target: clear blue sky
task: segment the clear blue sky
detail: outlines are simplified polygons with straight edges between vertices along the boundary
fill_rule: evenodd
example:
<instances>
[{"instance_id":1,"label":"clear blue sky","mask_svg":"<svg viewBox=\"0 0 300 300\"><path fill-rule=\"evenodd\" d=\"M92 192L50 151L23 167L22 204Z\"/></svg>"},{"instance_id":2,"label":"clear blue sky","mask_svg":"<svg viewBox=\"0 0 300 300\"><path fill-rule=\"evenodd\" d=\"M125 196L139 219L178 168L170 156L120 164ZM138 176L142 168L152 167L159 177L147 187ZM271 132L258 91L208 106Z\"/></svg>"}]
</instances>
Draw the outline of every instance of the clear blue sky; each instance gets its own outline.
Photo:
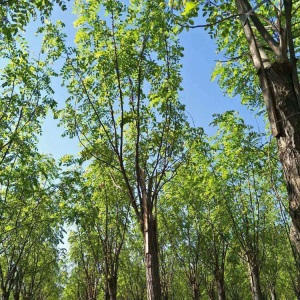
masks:
<instances>
[{"instance_id":1,"label":"clear blue sky","mask_svg":"<svg viewBox=\"0 0 300 300\"><path fill-rule=\"evenodd\" d=\"M264 131L264 125L261 119L257 120L254 114L249 111L245 106L241 105L238 98L230 98L224 96L217 83L210 80L211 74L217 59L222 59L222 57L216 55L214 42L202 28L182 32L180 38L182 45L185 49L182 61L183 66L182 73L184 90L180 96L181 101L186 105L186 109L191 121L193 120L196 126L200 126L204 128L206 133L211 134L215 131L208 125L213 121L212 114L217 113L222 113L228 110L237 110L247 123L253 125L256 130ZM39 148L42 152L52 154L56 159L65 154L75 154L79 151L77 139L70 140L61 136L63 129L57 127L57 123L50 115L46 120L43 126L43 134L40 140ZM68 6L68 10L64 12L56 9L54 14L51 20L62 20L67 26L68 39L69 43L73 42L75 32L73 28L73 23L76 18L71 12L72 1ZM61 108L64 101L67 97L66 91L61 88L59 80L55 80L54 85L54 89ZM34 31L34 25L30 25L31 31Z\"/></svg>"}]
</instances>

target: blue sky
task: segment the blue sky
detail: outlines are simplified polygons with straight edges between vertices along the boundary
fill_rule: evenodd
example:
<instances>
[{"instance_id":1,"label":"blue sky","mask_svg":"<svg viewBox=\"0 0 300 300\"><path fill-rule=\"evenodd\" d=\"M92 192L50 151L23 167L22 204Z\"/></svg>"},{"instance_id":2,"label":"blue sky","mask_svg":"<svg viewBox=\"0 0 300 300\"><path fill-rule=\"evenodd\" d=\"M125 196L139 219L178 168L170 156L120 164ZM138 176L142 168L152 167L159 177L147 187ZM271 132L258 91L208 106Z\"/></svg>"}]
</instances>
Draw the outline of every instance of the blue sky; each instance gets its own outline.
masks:
<instances>
[{"instance_id":1,"label":"blue sky","mask_svg":"<svg viewBox=\"0 0 300 300\"><path fill-rule=\"evenodd\" d=\"M187 31L183 31L180 36L181 44L185 49L182 61L183 69L182 67L183 86L184 90L180 95L181 102L186 105L186 109L189 116L190 121L195 123L195 125L203 127L206 133L210 135L214 132L213 128L209 126L213 119L212 115L215 113L222 113L228 110L235 110L244 118L247 124L253 125L256 130L265 131L264 125L261 119L256 119L255 114L249 111L245 106L241 105L238 97L233 98L225 97L223 93L216 82L211 82L211 74L217 59L222 59L221 55L216 54L214 42L204 30L200 28ZM50 114L45 121L43 127L43 134L40 140L39 146L40 152L52 154L55 158L59 158L65 154L75 154L79 151L77 139L71 140L67 138L62 138L63 129L57 127L57 120L54 120ZM68 11L62 12L56 9L52 17L53 21L58 19L63 21L66 25L69 43L73 43L75 31L73 28L73 23L76 18L75 14L71 14L71 3L68 3ZM56 98L59 99L59 105L62 106L64 101L67 97L67 93L64 89L60 87L60 82L56 79L53 86L56 93ZM34 24L30 29L34 31Z\"/></svg>"}]
</instances>

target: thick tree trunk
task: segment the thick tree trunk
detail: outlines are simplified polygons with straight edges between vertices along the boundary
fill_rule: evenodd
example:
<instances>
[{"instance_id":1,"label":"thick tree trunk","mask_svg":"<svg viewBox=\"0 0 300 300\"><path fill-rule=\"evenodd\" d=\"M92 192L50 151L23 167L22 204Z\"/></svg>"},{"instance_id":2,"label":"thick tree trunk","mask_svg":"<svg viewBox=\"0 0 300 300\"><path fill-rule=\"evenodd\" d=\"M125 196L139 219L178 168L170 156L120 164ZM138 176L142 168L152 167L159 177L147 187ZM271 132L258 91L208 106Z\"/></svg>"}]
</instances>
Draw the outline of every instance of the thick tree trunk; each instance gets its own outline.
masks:
<instances>
[{"instance_id":1,"label":"thick tree trunk","mask_svg":"<svg viewBox=\"0 0 300 300\"><path fill-rule=\"evenodd\" d=\"M156 218L154 218L152 214L148 211L147 215L144 211L144 224L143 228L144 240L144 247L145 261L146 273L147 295L148 300L161 300L161 290L159 268L158 248L157 229L157 223Z\"/></svg>"},{"instance_id":2,"label":"thick tree trunk","mask_svg":"<svg viewBox=\"0 0 300 300\"><path fill-rule=\"evenodd\" d=\"M282 165L286 182L289 200L289 210L292 222L290 235L291 239L295 244L298 253L300 253L300 125L300 101L296 98L299 93L299 81L297 77L297 68L294 55L293 42L289 35L289 55L287 45L280 48L279 46L273 47L274 54L278 57L278 61L271 63L263 49L259 44L258 39L255 35L251 27L250 22L247 16L247 12L252 9L248 0L235 0L238 9L238 13L242 16L241 20L243 25L245 36L248 42L253 63L256 69L264 98L272 132L277 139L278 149L280 161ZM292 1L284 1L287 14L288 9L290 14L286 16L286 26L287 34L291 35L291 28L287 28L289 23L291 22L290 18ZM258 27L259 21L257 16L254 14L249 17ZM291 62L286 60L290 56Z\"/></svg>"},{"instance_id":3,"label":"thick tree trunk","mask_svg":"<svg viewBox=\"0 0 300 300\"><path fill-rule=\"evenodd\" d=\"M254 259L248 259L248 263L250 279L250 283L252 295L252 299L255 300L263 300L263 299L260 282L259 269L258 265L255 261Z\"/></svg>"},{"instance_id":4,"label":"thick tree trunk","mask_svg":"<svg viewBox=\"0 0 300 300\"><path fill-rule=\"evenodd\" d=\"M277 137L278 149L280 161L282 165L287 186L289 201L289 210L292 221L291 233L290 235L292 240L295 244L298 253L300 253L300 112L295 91L294 89L292 75L292 69L289 63L278 63L278 61L265 70L273 92L279 132Z\"/></svg>"}]
</instances>

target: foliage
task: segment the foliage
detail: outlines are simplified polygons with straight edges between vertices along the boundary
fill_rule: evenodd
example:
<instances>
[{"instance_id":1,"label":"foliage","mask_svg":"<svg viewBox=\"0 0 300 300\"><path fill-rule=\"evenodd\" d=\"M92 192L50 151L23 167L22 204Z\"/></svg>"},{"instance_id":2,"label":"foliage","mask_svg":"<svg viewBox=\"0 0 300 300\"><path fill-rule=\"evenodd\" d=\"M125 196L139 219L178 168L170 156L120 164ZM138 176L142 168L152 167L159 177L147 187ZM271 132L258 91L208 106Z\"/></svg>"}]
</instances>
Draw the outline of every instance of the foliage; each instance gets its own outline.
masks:
<instances>
[{"instance_id":1,"label":"foliage","mask_svg":"<svg viewBox=\"0 0 300 300\"><path fill-rule=\"evenodd\" d=\"M62 10L66 10L65 1L61 0L35 0L31 1L23 0L1 0L0 15L1 21L0 34L2 38L12 41L14 37L22 30L26 27L26 25L30 22L31 18L36 19L40 15L42 22L46 18L50 16L55 4L58 4Z\"/></svg>"},{"instance_id":2,"label":"foliage","mask_svg":"<svg viewBox=\"0 0 300 300\"><path fill-rule=\"evenodd\" d=\"M240 23L241 15L237 15L235 2L231 1L148 1L144 0L120 1L75 1L76 29L75 48L67 45L62 22L51 23L48 19L55 3L65 10L64 1L3 1L0 11L2 21L0 46L3 65L0 76L1 91L0 116L0 292L3 300L18 299L74 299L146 299L149 277L145 278L143 268L147 267L147 233L151 232L146 221L153 220L154 244L160 270L159 274L163 299L213 299L217 296L221 299L255 299L251 293L254 289L253 277L257 276L257 283L263 296L291 300L297 292L299 257L288 239L287 207L286 194L274 144L263 134L256 132L233 111L214 116L215 135L209 138L201 128L190 128L178 95L182 90L180 70L183 51L178 36L183 29L192 27L201 7L208 32L216 40L218 49L229 61L217 63L213 76L230 95L241 95L242 102L254 107L262 104L255 71L251 66L247 45ZM56 108L51 85L52 77L59 75L69 93L65 108L55 113L66 129L64 136L79 139L81 149L78 157L66 156L60 160L61 171L52 158L37 152L37 141L47 112ZM263 1L255 9L276 42L280 40L280 25L285 23L280 4ZM20 33L31 19L41 18L43 25L38 31L43 37L43 48L38 58L33 56L27 43ZM299 48L298 3L292 12L293 39L296 52ZM67 224L69 229L69 254L64 261L64 253L59 247ZM257 38L273 63L278 57L263 36ZM51 64L65 58L60 74L55 73Z\"/></svg>"}]
</instances>

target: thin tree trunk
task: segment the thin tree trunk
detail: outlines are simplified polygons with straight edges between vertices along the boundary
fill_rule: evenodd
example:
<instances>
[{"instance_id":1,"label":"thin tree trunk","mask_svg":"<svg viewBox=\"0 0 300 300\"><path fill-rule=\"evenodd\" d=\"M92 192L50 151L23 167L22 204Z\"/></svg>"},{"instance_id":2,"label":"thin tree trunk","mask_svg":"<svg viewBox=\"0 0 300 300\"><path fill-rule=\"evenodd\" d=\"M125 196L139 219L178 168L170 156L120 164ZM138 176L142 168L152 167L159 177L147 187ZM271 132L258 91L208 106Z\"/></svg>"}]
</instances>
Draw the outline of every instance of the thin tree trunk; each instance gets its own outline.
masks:
<instances>
[{"instance_id":1,"label":"thin tree trunk","mask_svg":"<svg viewBox=\"0 0 300 300\"><path fill-rule=\"evenodd\" d=\"M17 288L19 287L17 286L13 294L13 296L14 300L19 300L21 295L21 291ZM26 297L23 296L24 300L26 300Z\"/></svg>"},{"instance_id":2,"label":"thin tree trunk","mask_svg":"<svg viewBox=\"0 0 300 300\"><path fill-rule=\"evenodd\" d=\"M217 284L217 288L218 298L220 300L226 300L225 292L225 288L224 271L222 270L218 270L215 275L215 279Z\"/></svg>"},{"instance_id":3,"label":"thin tree trunk","mask_svg":"<svg viewBox=\"0 0 300 300\"><path fill-rule=\"evenodd\" d=\"M214 289L214 284L212 283L210 283L208 287L208 296L210 300L216 300L215 290Z\"/></svg>"},{"instance_id":4,"label":"thin tree trunk","mask_svg":"<svg viewBox=\"0 0 300 300\"><path fill-rule=\"evenodd\" d=\"M108 282L106 282L105 293L105 297L104 295L105 300L110 300L110 296L109 291Z\"/></svg>"},{"instance_id":5,"label":"thin tree trunk","mask_svg":"<svg viewBox=\"0 0 300 300\"><path fill-rule=\"evenodd\" d=\"M193 284L193 300L200 300L200 290L198 285L197 284Z\"/></svg>"},{"instance_id":6,"label":"thin tree trunk","mask_svg":"<svg viewBox=\"0 0 300 300\"><path fill-rule=\"evenodd\" d=\"M144 214L144 246L146 274L147 294L147 300L161 300L161 290L159 270L158 250L157 229L157 222L155 218L154 219L152 214Z\"/></svg>"},{"instance_id":7,"label":"thin tree trunk","mask_svg":"<svg viewBox=\"0 0 300 300\"><path fill-rule=\"evenodd\" d=\"M19 293L14 293L14 300L20 300L20 293L18 292ZM25 300L30 299L27 297L22 298Z\"/></svg>"},{"instance_id":8,"label":"thin tree trunk","mask_svg":"<svg viewBox=\"0 0 300 300\"><path fill-rule=\"evenodd\" d=\"M276 294L275 287L274 285L271 289L270 287L270 292L271 300L277 300L277 295Z\"/></svg>"},{"instance_id":9,"label":"thin tree trunk","mask_svg":"<svg viewBox=\"0 0 300 300\"><path fill-rule=\"evenodd\" d=\"M108 284L109 294L110 300L116 300L117 298L117 276L112 276L112 277L108 279Z\"/></svg>"},{"instance_id":10,"label":"thin tree trunk","mask_svg":"<svg viewBox=\"0 0 300 300\"><path fill-rule=\"evenodd\" d=\"M227 250L228 244L223 242L221 246L223 248L220 248L220 245L217 245L219 242L218 238L216 239L215 233L213 236L214 246L213 250L215 263L214 270L214 277L217 287L217 292L218 300L226 300L225 291L225 280L224 276L225 268L225 261Z\"/></svg>"},{"instance_id":11,"label":"thin tree trunk","mask_svg":"<svg viewBox=\"0 0 300 300\"><path fill-rule=\"evenodd\" d=\"M7 292L3 291L2 296L2 300L9 300L10 294L11 293Z\"/></svg>"},{"instance_id":12,"label":"thin tree trunk","mask_svg":"<svg viewBox=\"0 0 300 300\"><path fill-rule=\"evenodd\" d=\"M250 282L252 295L252 299L255 300L263 300L262 292L261 289L259 272L259 268L256 262L252 259L248 261L249 272L250 278Z\"/></svg>"},{"instance_id":13,"label":"thin tree trunk","mask_svg":"<svg viewBox=\"0 0 300 300\"><path fill-rule=\"evenodd\" d=\"M162 300L169 300L169 294L167 293L162 293Z\"/></svg>"},{"instance_id":14,"label":"thin tree trunk","mask_svg":"<svg viewBox=\"0 0 300 300\"><path fill-rule=\"evenodd\" d=\"M164 283L162 280L161 284L162 300L169 300L169 290L168 283Z\"/></svg>"},{"instance_id":15,"label":"thin tree trunk","mask_svg":"<svg viewBox=\"0 0 300 300\"><path fill-rule=\"evenodd\" d=\"M141 170L141 174L142 208L142 218L141 227L144 239L144 251L146 274L147 298L149 300L161 300L161 286L159 268L158 242L157 227L157 220L153 213L153 204L155 199L153 199L151 193L147 193L145 175L144 170Z\"/></svg>"}]
</instances>

